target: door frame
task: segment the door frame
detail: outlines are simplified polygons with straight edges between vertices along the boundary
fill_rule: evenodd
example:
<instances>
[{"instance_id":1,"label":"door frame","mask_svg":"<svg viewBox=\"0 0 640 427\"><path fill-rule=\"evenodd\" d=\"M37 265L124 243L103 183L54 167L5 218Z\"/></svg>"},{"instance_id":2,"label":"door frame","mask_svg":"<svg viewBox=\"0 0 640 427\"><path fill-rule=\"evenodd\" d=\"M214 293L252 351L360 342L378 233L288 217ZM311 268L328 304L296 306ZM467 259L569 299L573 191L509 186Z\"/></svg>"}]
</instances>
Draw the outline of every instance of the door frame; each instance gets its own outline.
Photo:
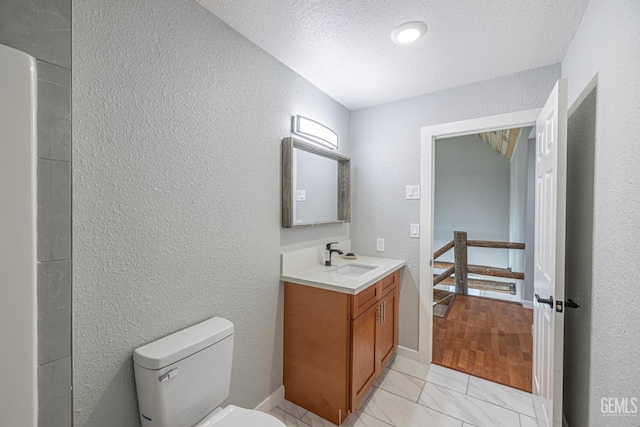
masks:
<instances>
[{"instance_id":1,"label":"door frame","mask_svg":"<svg viewBox=\"0 0 640 427\"><path fill-rule=\"evenodd\" d=\"M542 109L539 108L515 112L429 126L421 127L421 176L420 180L422 196L420 202L420 221L425 231L420 238L420 258L419 281L420 285L419 330L418 358L420 362L427 364L432 362L432 336L433 320L432 316L433 290L433 274L432 259L434 250L433 246L435 181L434 177L435 143L436 139L449 138L509 128L534 126Z\"/></svg>"}]
</instances>

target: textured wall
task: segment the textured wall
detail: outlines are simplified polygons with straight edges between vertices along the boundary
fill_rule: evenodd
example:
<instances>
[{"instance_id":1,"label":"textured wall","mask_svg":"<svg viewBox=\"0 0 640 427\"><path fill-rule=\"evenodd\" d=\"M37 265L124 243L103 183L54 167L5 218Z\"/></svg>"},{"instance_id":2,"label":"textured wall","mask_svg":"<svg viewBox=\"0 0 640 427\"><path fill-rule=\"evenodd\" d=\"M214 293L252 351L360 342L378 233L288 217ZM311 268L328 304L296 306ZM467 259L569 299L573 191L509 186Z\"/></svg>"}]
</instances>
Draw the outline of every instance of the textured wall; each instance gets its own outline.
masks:
<instances>
[{"instance_id":1,"label":"textured wall","mask_svg":"<svg viewBox=\"0 0 640 427\"><path fill-rule=\"evenodd\" d=\"M400 344L416 350L418 345L419 269L419 240L409 238L409 223L419 223L419 200L405 200L405 185L420 183L420 128L425 126L539 107L543 105L560 73L560 65L553 65L387 104L352 112L351 138L352 172L352 183L354 190L351 234L356 252L368 255L378 255L406 260L408 264L402 285L400 301ZM386 251L382 254L375 252L375 237L386 238ZM423 225L421 237L426 238L431 231Z\"/></svg>"},{"instance_id":2,"label":"textured wall","mask_svg":"<svg viewBox=\"0 0 640 427\"><path fill-rule=\"evenodd\" d=\"M453 231L467 231L469 239L504 241L509 240L510 162L498 152L490 147L476 135L437 140L435 146L435 187L434 250L453 240ZM499 249L468 248L469 264L484 265L508 268L508 251ZM454 262L454 251L450 250L438 260Z\"/></svg>"},{"instance_id":3,"label":"textured wall","mask_svg":"<svg viewBox=\"0 0 640 427\"><path fill-rule=\"evenodd\" d=\"M572 261L583 267L592 261L592 289L579 289L580 294L590 299L581 310L590 311L591 341L567 336L565 346L577 345L581 352L589 352L590 379L589 398L583 393L567 396L569 406L584 412L589 407L588 426L637 426L640 421L640 414L630 417L604 417L601 413L601 398L640 398L640 373L637 362L640 358L640 316L637 308L640 304L638 257L640 250L640 167L640 152L637 141L640 130L640 9L635 0L592 0L562 64L562 75L569 78L569 106L577 99L587 105L573 108L578 111L582 108L590 110L589 104L594 102L579 94L592 93L585 89L597 73L597 94L595 102L595 124L593 199L593 249L590 258L588 253ZM587 137L583 142L569 137L570 143L589 143L589 133L593 131L594 124L588 120L573 125L570 129ZM576 201L589 207L590 191L584 191ZM581 227L588 228L589 216L578 218ZM567 287L577 286L571 283L576 278L567 276ZM575 164L588 168L588 158ZM586 424L567 419L572 427ZM579 381L568 385L574 389L583 383ZM568 235L568 239L581 239L576 235ZM568 381L576 381L576 376L569 376ZM578 149L570 147L570 153Z\"/></svg>"},{"instance_id":4,"label":"textured wall","mask_svg":"<svg viewBox=\"0 0 640 427\"><path fill-rule=\"evenodd\" d=\"M74 421L76 426L138 426L138 420L131 356L136 347L213 316L228 317L235 325L235 344L230 403L254 407L282 384L282 291L279 286L280 218L280 140L289 135L291 114L301 114L319 120L340 133L341 151L348 153L350 112L193 2L136 0L125 2L77 0L73 7L74 215L74 266L73 315ZM287 241L344 233L344 227L315 227L312 234L289 229Z\"/></svg>"}]
</instances>

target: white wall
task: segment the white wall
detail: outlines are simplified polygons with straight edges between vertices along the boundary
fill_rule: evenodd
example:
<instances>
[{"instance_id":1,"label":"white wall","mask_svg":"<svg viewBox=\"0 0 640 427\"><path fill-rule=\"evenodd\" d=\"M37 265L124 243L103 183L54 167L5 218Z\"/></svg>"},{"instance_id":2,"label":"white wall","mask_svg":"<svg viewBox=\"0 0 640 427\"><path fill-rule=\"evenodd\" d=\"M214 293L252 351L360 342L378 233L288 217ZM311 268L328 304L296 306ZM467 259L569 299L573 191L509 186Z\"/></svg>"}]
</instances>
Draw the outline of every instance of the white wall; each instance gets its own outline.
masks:
<instances>
[{"instance_id":1,"label":"white wall","mask_svg":"<svg viewBox=\"0 0 640 427\"><path fill-rule=\"evenodd\" d=\"M435 146L435 189L434 250L453 240L453 231L466 231L469 239L480 240L506 241L509 239L510 163L505 157L489 146L475 134L461 137L437 140ZM508 268L508 251L503 249L468 248L469 264L484 265L504 268ZM452 249L438 260L454 262L454 254Z\"/></svg>"},{"instance_id":2,"label":"white wall","mask_svg":"<svg viewBox=\"0 0 640 427\"><path fill-rule=\"evenodd\" d=\"M572 331L585 335L590 324L590 338L569 334L565 335L565 347L578 347L565 364L569 372L565 372L565 386L582 392L567 395L564 402L570 426L638 426L640 414L629 417L605 417L601 412L601 399L612 397L640 397L640 370L637 362L640 358L640 294L638 287L640 272L638 265L640 246L640 153L637 137L640 133L640 10L637 0L592 0L562 64L562 75L569 79L569 104L578 115L574 124L573 134L584 138L574 138L569 134L569 152L580 153L580 148L571 144L589 144L589 133L594 132L593 193L582 187L590 185L578 180L568 181L567 193L580 192L572 202L577 207L588 207L593 197L593 223L576 208L568 212L568 226L574 224L573 233L567 235L567 247L583 248L586 236L592 235L592 250L583 249L567 258L567 297L576 299L584 307L566 313L567 321L583 327ZM594 101L589 96L591 89L584 90L597 74L597 94ZM589 158L578 161L574 166L579 171L589 171ZM583 280L575 274L592 267L592 277ZM595 103L595 124L589 120L591 104ZM587 366L589 371L576 372L576 368ZM581 380L586 374L589 380L586 385Z\"/></svg>"},{"instance_id":3,"label":"white wall","mask_svg":"<svg viewBox=\"0 0 640 427\"><path fill-rule=\"evenodd\" d=\"M533 307L534 285L534 253L535 221L535 138L528 139L527 150L528 154L527 163L527 193L525 223L525 242L526 246L525 253L525 280L523 296L523 301L526 301L528 307Z\"/></svg>"},{"instance_id":4,"label":"white wall","mask_svg":"<svg viewBox=\"0 0 640 427\"><path fill-rule=\"evenodd\" d=\"M73 318L74 426L139 426L131 359L132 349L213 316L228 317L235 325L234 365L229 403L252 408L282 384L282 290L279 285L279 257L281 242L305 243L309 238L326 239L349 231L343 226L280 231L280 139L290 135L290 116L299 114L319 120L339 133L342 152L348 154L350 112L194 2L132 0L127 2L80 0L73 3L73 128L74 142L73 239L74 261Z\"/></svg>"},{"instance_id":5,"label":"white wall","mask_svg":"<svg viewBox=\"0 0 640 427\"><path fill-rule=\"evenodd\" d=\"M525 242L525 230L527 191L527 177L528 137L531 127L523 129L518 139L516 147L510 162L509 209L509 232L508 241L513 242ZM516 272L525 272L525 251L521 250L508 250L509 262L509 267ZM517 291L517 301L522 301L523 295L524 281L520 280L515 280Z\"/></svg>"},{"instance_id":6,"label":"white wall","mask_svg":"<svg viewBox=\"0 0 640 427\"><path fill-rule=\"evenodd\" d=\"M419 268L419 239L409 238L409 223L419 223L419 200L405 200L405 185L420 183L420 129L424 126L541 107L560 75L559 65L553 65L412 98L352 112L351 134L352 184L354 190L351 234L355 251L367 255L377 255L407 260L407 266L400 292L400 345L414 349L418 348ZM385 238L385 253L378 253L375 249L376 237ZM428 238L430 231L424 224L421 230L421 238Z\"/></svg>"}]
</instances>

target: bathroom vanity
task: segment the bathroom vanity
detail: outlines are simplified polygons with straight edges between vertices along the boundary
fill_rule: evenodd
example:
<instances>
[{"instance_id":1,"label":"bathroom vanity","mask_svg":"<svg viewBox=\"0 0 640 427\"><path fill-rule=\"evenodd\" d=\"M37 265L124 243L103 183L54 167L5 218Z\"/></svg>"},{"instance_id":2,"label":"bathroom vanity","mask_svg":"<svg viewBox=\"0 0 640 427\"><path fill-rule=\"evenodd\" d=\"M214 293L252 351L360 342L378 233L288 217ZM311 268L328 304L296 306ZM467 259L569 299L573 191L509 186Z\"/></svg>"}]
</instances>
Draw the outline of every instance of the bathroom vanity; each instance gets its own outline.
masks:
<instances>
[{"instance_id":1,"label":"bathroom vanity","mask_svg":"<svg viewBox=\"0 0 640 427\"><path fill-rule=\"evenodd\" d=\"M356 408L384 367L394 355L398 340L398 308L400 271L405 261L368 257L360 257L354 261L339 260L331 267L316 265L282 275L284 286L284 382L286 399L338 425Z\"/></svg>"}]
</instances>

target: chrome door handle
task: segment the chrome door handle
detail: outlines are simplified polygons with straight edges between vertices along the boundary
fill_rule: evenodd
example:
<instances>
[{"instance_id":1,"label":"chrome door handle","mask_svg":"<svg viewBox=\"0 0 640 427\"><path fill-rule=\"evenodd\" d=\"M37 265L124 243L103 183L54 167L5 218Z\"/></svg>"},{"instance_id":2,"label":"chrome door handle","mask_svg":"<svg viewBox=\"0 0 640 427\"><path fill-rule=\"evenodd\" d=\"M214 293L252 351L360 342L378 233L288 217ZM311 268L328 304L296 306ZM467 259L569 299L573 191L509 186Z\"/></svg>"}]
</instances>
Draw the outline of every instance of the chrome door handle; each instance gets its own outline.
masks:
<instances>
[{"instance_id":1,"label":"chrome door handle","mask_svg":"<svg viewBox=\"0 0 640 427\"><path fill-rule=\"evenodd\" d=\"M553 296L550 296L549 299L546 299L542 298L537 294L535 294L535 297L538 303L544 304L548 304L553 310L554 306L554 303Z\"/></svg>"}]
</instances>

